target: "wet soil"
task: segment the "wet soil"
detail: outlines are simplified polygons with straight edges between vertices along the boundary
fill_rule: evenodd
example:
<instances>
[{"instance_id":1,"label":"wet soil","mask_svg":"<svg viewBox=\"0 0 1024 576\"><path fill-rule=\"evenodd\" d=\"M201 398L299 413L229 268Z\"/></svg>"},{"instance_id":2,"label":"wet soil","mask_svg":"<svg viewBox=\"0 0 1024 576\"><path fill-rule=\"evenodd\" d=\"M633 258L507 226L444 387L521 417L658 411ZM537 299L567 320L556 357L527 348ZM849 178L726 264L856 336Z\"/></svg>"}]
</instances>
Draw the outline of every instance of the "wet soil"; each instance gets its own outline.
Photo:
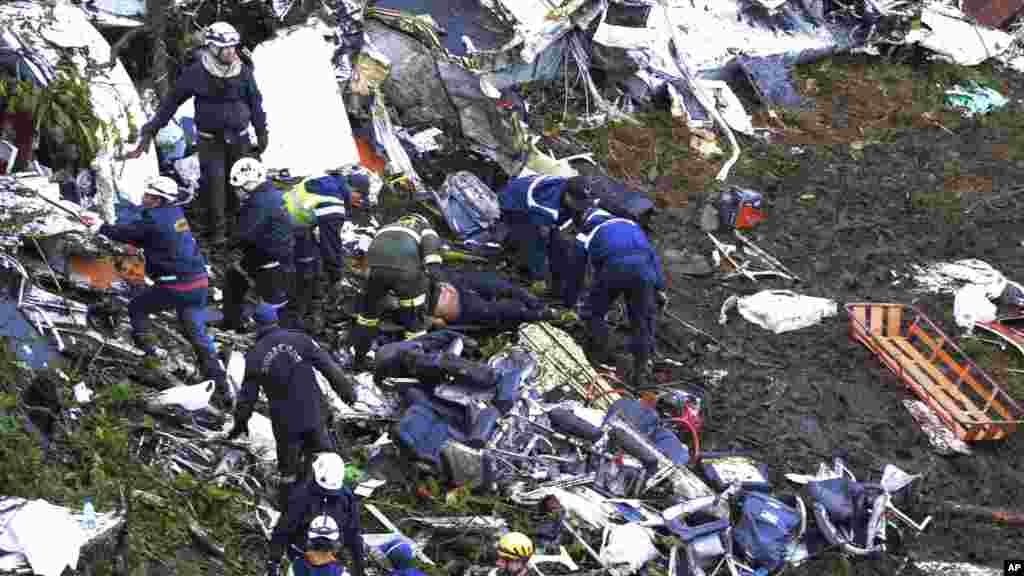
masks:
<instances>
[{"instance_id":1,"label":"wet soil","mask_svg":"<svg viewBox=\"0 0 1024 576\"><path fill-rule=\"evenodd\" d=\"M912 281L893 282L912 265L968 258L984 260L1013 280L1024 277L1020 197L1010 193L1024 175L1024 164L1012 158L1014 138L1005 122L961 122L953 134L931 122L914 123L872 144L857 130L844 134L803 128L783 146L746 145L747 164L735 170L732 182L763 192L768 219L747 235L805 280L800 285L767 279L757 282L686 277L671 272L675 313L750 357L785 363L785 369L769 369L711 352L692 359L696 367L728 369L729 375L711 391L703 442L708 450L749 448L770 467L775 489L793 490L783 473L811 473L838 453L860 480L878 481L887 462L924 476L918 486L919 504L910 515L918 520L933 514L933 525L907 542L907 553L912 559L972 562L996 567L1024 551L1024 529L949 515L928 502L946 501L1015 509L1024 508L1024 436L1018 433L999 443L973 445L972 456L939 457L899 400L914 397L864 347L848 338L848 319L841 305L853 302L895 302L916 305L961 345L960 331L952 321L953 297L911 294ZM725 327L718 325L719 307L732 294L743 295L776 287L838 301L840 314L814 327L775 336L733 313ZM691 189L686 206L665 208L654 220L659 247L711 253L713 246L697 226L704 191ZM706 341L670 320L659 323L662 336L679 344ZM1020 114L1021 77L1005 72L1002 92L1012 99L1008 119ZM851 574L891 574L901 567L892 560L853 563ZM827 556L799 570L808 573L835 573ZM829 106L809 112L812 127L833 112ZM878 117L895 112L882 106L871 112ZM770 166L757 161L772 157Z\"/></svg>"}]
</instances>

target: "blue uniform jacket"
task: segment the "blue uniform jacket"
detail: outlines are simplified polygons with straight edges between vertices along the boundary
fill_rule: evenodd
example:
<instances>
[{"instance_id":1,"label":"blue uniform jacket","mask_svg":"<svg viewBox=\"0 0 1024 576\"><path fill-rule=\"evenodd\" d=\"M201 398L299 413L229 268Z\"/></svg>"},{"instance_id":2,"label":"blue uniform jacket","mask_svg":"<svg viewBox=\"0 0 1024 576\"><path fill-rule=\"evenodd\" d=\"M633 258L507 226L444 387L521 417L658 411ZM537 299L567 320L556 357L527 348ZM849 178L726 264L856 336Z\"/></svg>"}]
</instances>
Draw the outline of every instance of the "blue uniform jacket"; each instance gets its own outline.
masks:
<instances>
[{"instance_id":1,"label":"blue uniform jacket","mask_svg":"<svg viewBox=\"0 0 1024 576\"><path fill-rule=\"evenodd\" d=\"M198 131L210 133L231 132L239 133L247 129L250 123L258 133L266 129L266 116L262 103L262 96L258 88L251 67L243 64L241 72L237 76L229 78L219 78L212 75L205 69L200 58L184 70L177 80L172 91L163 99L154 117L142 128L142 132L153 135L171 119L179 107L191 97L195 97L195 124Z\"/></svg>"},{"instance_id":2,"label":"blue uniform jacket","mask_svg":"<svg viewBox=\"0 0 1024 576\"><path fill-rule=\"evenodd\" d=\"M145 272L156 283L171 283L187 281L206 274L206 259L199 250L181 207L171 206L143 209L141 221L132 224L114 225L104 224L98 232L114 240L133 244L142 248L145 252Z\"/></svg>"},{"instance_id":3,"label":"blue uniform jacket","mask_svg":"<svg viewBox=\"0 0 1024 576\"><path fill-rule=\"evenodd\" d=\"M294 240L290 218L285 207L281 192L268 180L252 193L242 207L239 218L236 239L243 251L245 266L259 266L275 261L280 262L282 266L291 266L294 247Z\"/></svg>"},{"instance_id":4,"label":"blue uniform jacket","mask_svg":"<svg viewBox=\"0 0 1024 576\"><path fill-rule=\"evenodd\" d=\"M259 333L257 343L247 352L244 382L240 395L238 412L240 420L247 421L259 396L261 387L268 398L270 416L276 435L279 430L282 435L277 441L322 425L321 392L313 370L315 368L324 376L341 399L349 403L355 402L355 394L351 383L325 350L304 333L274 326Z\"/></svg>"},{"instance_id":5,"label":"blue uniform jacket","mask_svg":"<svg viewBox=\"0 0 1024 576\"><path fill-rule=\"evenodd\" d=\"M314 518L325 514L333 518L338 525L342 538L349 549L352 557L351 574L355 576L363 576L364 558L364 551L360 527L358 498L346 487L333 491L327 491L311 479L307 479L293 488L290 492L286 508L273 530L270 543L270 558L278 558L287 551L289 558L296 559L305 550L308 527Z\"/></svg>"},{"instance_id":6,"label":"blue uniform jacket","mask_svg":"<svg viewBox=\"0 0 1024 576\"><path fill-rule=\"evenodd\" d=\"M561 198L567 186L568 180L562 177L539 175L516 178L510 181L499 192L499 205L502 212L519 213L528 214L531 223L541 226L559 225L568 220L572 215L561 215Z\"/></svg>"},{"instance_id":7,"label":"blue uniform jacket","mask_svg":"<svg viewBox=\"0 0 1024 576\"><path fill-rule=\"evenodd\" d=\"M588 262L593 266L595 275L600 275L607 266L637 264L642 265L646 268L642 279L653 284L655 289L659 290L663 288L660 259L641 228L635 221L617 217L606 211L598 209L591 211L579 229L575 242L576 250L573 266L575 270L572 279L568 302L575 302L586 272L586 267Z\"/></svg>"}]
</instances>

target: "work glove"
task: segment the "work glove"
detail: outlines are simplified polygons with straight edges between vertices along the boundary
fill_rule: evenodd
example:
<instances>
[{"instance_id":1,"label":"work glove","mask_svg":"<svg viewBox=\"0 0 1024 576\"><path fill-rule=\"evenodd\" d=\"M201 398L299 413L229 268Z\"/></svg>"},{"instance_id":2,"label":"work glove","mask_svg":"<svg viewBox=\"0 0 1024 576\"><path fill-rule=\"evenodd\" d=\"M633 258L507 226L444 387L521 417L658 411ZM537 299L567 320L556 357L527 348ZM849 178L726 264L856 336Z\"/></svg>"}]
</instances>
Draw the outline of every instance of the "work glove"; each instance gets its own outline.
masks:
<instances>
[{"instance_id":1,"label":"work glove","mask_svg":"<svg viewBox=\"0 0 1024 576\"><path fill-rule=\"evenodd\" d=\"M265 130L261 130L257 132L258 152L262 155L268 147L268 132Z\"/></svg>"},{"instance_id":2,"label":"work glove","mask_svg":"<svg viewBox=\"0 0 1024 576\"><path fill-rule=\"evenodd\" d=\"M266 576L280 576L280 567L279 562L270 560L268 560L266 566Z\"/></svg>"},{"instance_id":3,"label":"work glove","mask_svg":"<svg viewBox=\"0 0 1024 576\"><path fill-rule=\"evenodd\" d=\"M92 212L83 212L80 216L80 220L82 224L88 227L90 234L97 234L103 223L102 219L98 213Z\"/></svg>"},{"instance_id":4,"label":"work glove","mask_svg":"<svg viewBox=\"0 0 1024 576\"><path fill-rule=\"evenodd\" d=\"M664 290L658 290L657 293L657 305L659 310L664 310L669 303L669 298L667 294Z\"/></svg>"}]
</instances>

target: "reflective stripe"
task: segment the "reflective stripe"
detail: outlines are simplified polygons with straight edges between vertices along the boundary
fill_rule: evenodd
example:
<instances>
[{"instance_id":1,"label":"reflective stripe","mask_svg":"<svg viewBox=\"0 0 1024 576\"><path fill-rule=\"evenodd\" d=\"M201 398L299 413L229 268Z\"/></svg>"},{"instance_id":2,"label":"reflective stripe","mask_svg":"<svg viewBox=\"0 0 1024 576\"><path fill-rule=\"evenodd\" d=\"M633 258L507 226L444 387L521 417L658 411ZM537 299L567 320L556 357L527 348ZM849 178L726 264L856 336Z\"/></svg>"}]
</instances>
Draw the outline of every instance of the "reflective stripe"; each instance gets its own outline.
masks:
<instances>
[{"instance_id":1,"label":"reflective stripe","mask_svg":"<svg viewBox=\"0 0 1024 576\"><path fill-rule=\"evenodd\" d=\"M393 226L388 226L379 230L377 234L378 236L386 232L393 231L400 231L405 233L413 237L418 244L421 239L420 235L416 232L410 229L403 226L395 225L391 225Z\"/></svg>"},{"instance_id":2,"label":"reflective stripe","mask_svg":"<svg viewBox=\"0 0 1024 576\"><path fill-rule=\"evenodd\" d=\"M442 257L436 254L431 254L424 258L424 265L437 264L442 263Z\"/></svg>"},{"instance_id":3,"label":"reflective stripe","mask_svg":"<svg viewBox=\"0 0 1024 576\"><path fill-rule=\"evenodd\" d=\"M431 236L437 237L439 235L432 229L427 229L423 231L421 235L422 237Z\"/></svg>"},{"instance_id":4,"label":"reflective stripe","mask_svg":"<svg viewBox=\"0 0 1024 576\"><path fill-rule=\"evenodd\" d=\"M407 307L405 308L420 306L425 304L426 300L426 294L422 294L410 299L400 299L399 302L400 307Z\"/></svg>"},{"instance_id":5,"label":"reflective stripe","mask_svg":"<svg viewBox=\"0 0 1024 576\"><path fill-rule=\"evenodd\" d=\"M333 214L339 214L343 216L347 213L344 206L338 205L329 205L324 208L318 208L314 210L314 215L318 218L324 217Z\"/></svg>"},{"instance_id":6,"label":"reflective stripe","mask_svg":"<svg viewBox=\"0 0 1024 576\"><path fill-rule=\"evenodd\" d=\"M171 276L162 276L155 279L159 282L169 282L174 281L178 279L178 276L174 275L169 275Z\"/></svg>"},{"instance_id":7,"label":"reflective stripe","mask_svg":"<svg viewBox=\"0 0 1024 576\"><path fill-rule=\"evenodd\" d=\"M599 224L588 234L579 233L576 238L578 242L582 243L585 250L589 250L589 245L596 236L599 230L600 230L607 225L614 223L627 223L637 225L636 223L631 220L623 218L613 218Z\"/></svg>"},{"instance_id":8,"label":"reflective stripe","mask_svg":"<svg viewBox=\"0 0 1024 576\"><path fill-rule=\"evenodd\" d=\"M426 334L428 332L424 331L410 332L406 331L408 332L404 332L405 339L408 340L413 339Z\"/></svg>"},{"instance_id":9,"label":"reflective stripe","mask_svg":"<svg viewBox=\"0 0 1024 576\"><path fill-rule=\"evenodd\" d=\"M367 318L361 315L357 314L356 319L357 324L363 326L372 328L377 327L379 323L379 319Z\"/></svg>"},{"instance_id":10,"label":"reflective stripe","mask_svg":"<svg viewBox=\"0 0 1024 576\"><path fill-rule=\"evenodd\" d=\"M307 263L315 261L318 258L314 257L307 257L303 258L300 258L296 260L299 263Z\"/></svg>"},{"instance_id":11,"label":"reflective stripe","mask_svg":"<svg viewBox=\"0 0 1024 576\"><path fill-rule=\"evenodd\" d=\"M526 199L528 209L529 208L534 207L551 215L553 219L557 221L559 217L559 212L557 210L540 205L533 198L533 193L536 186L543 181L555 178L561 178L554 176L541 176L534 179L530 184L527 190Z\"/></svg>"},{"instance_id":12,"label":"reflective stripe","mask_svg":"<svg viewBox=\"0 0 1024 576\"><path fill-rule=\"evenodd\" d=\"M275 268L280 266L280 262L278 261L274 261L267 264L260 266L260 269L263 270Z\"/></svg>"}]
</instances>

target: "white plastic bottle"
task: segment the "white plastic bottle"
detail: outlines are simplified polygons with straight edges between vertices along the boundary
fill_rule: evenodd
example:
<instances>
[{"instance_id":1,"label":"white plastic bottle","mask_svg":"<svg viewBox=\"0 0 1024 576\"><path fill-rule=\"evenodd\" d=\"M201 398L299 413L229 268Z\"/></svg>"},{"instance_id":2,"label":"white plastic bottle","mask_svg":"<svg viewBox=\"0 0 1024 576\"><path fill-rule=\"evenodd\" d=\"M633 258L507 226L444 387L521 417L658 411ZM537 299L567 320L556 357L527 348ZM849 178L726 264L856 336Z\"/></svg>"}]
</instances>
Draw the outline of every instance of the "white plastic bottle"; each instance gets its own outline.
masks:
<instances>
[{"instance_id":1,"label":"white plastic bottle","mask_svg":"<svg viewBox=\"0 0 1024 576\"><path fill-rule=\"evenodd\" d=\"M81 523L82 527L87 530L94 530L97 525L97 518L95 509L91 497L86 497L83 508L83 517Z\"/></svg>"}]
</instances>

